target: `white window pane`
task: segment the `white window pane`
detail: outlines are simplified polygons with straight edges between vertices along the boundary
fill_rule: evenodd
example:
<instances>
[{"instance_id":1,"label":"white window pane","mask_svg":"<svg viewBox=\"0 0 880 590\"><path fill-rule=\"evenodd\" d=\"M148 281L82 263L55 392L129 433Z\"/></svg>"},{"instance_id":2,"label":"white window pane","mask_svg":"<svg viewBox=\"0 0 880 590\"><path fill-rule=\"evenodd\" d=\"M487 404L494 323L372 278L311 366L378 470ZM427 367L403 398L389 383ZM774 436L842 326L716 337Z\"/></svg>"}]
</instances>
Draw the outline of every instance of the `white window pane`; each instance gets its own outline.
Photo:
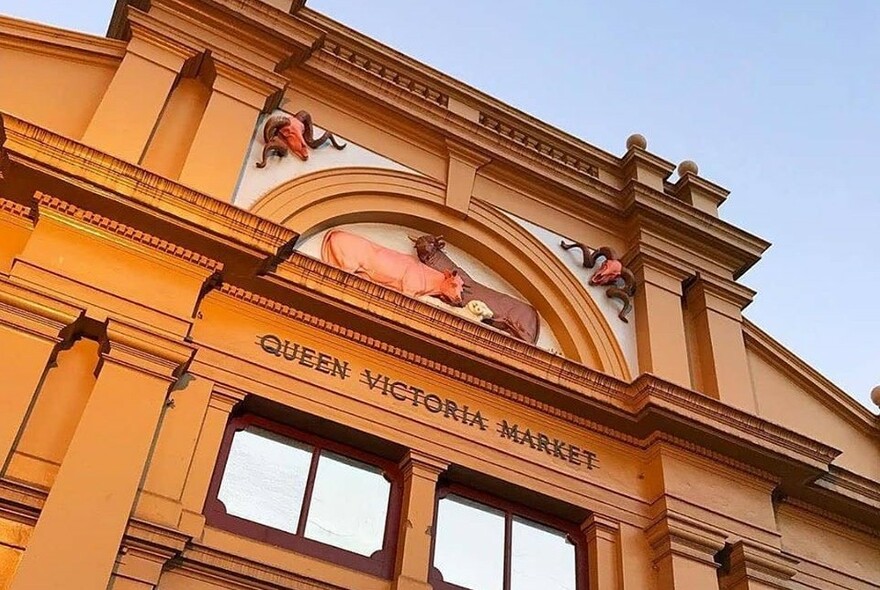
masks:
<instances>
[{"instance_id":1,"label":"white window pane","mask_svg":"<svg viewBox=\"0 0 880 590\"><path fill-rule=\"evenodd\" d=\"M305 531L305 537L367 556L383 547L385 529L390 490L390 484L384 477L380 469L363 463L324 451L320 455Z\"/></svg>"},{"instance_id":2,"label":"white window pane","mask_svg":"<svg viewBox=\"0 0 880 590\"><path fill-rule=\"evenodd\" d=\"M575 547L567 541L564 533L515 516L512 527L511 568L511 590L576 590L576 581Z\"/></svg>"},{"instance_id":3,"label":"white window pane","mask_svg":"<svg viewBox=\"0 0 880 590\"><path fill-rule=\"evenodd\" d=\"M249 427L245 430L235 433L218 495L229 514L292 533L296 532L312 456L312 447L259 428Z\"/></svg>"},{"instance_id":4,"label":"white window pane","mask_svg":"<svg viewBox=\"0 0 880 590\"><path fill-rule=\"evenodd\" d=\"M501 590L503 586L505 518L502 512L455 495L449 495L439 501L434 558L434 565L442 574L445 581L473 590Z\"/></svg>"}]
</instances>

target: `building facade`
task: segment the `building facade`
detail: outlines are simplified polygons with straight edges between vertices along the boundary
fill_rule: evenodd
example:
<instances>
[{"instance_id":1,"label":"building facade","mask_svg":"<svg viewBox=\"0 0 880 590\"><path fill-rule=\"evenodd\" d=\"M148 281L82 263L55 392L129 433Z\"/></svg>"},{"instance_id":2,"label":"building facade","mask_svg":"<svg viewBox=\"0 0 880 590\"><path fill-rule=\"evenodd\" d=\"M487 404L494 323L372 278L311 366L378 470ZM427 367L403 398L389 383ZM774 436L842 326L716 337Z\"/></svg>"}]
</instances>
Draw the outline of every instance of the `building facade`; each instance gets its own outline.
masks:
<instances>
[{"instance_id":1,"label":"building facade","mask_svg":"<svg viewBox=\"0 0 880 590\"><path fill-rule=\"evenodd\" d=\"M6 362L0 402L0 588L7 590L90 589L625 590L880 589L880 431L877 418L742 316L754 293L736 279L759 260L768 243L718 218L728 191L702 177L692 161L677 166L652 153L637 134L617 156L563 133L290 0L118 0L106 39L0 17L0 349Z\"/></svg>"}]
</instances>

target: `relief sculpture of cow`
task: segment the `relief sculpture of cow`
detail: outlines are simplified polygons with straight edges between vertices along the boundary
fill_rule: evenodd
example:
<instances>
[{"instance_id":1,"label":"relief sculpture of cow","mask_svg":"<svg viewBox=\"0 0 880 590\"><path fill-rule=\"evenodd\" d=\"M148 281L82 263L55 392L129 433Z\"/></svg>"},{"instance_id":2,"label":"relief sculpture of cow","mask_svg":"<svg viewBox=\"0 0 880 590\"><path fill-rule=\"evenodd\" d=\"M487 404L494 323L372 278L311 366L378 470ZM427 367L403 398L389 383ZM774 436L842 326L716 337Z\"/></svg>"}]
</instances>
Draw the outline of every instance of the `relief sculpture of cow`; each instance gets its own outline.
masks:
<instances>
[{"instance_id":1,"label":"relief sculpture of cow","mask_svg":"<svg viewBox=\"0 0 880 590\"><path fill-rule=\"evenodd\" d=\"M437 297L451 305L462 306L463 279L457 272L451 271L443 272L429 267L421 262L415 256L396 251L377 244L361 236L341 230L329 230L324 237L321 248L321 257L324 262L350 273L361 275L374 282L414 297L425 295Z\"/></svg>"},{"instance_id":2,"label":"relief sculpture of cow","mask_svg":"<svg viewBox=\"0 0 880 590\"><path fill-rule=\"evenodd\" d=\"M483 319L483 322L507 332L515 337L532 344L536 344L539 333L539 319L536 310L529 304L477 282L451 260L443 250L446 244L442 236L423 235L417 238L410 236L415 245L419 260L434 269L446 272L457 271L464 283L462 306L476 300L484 303L492 313L492 317Z\"/></svg>"}]
</instances>

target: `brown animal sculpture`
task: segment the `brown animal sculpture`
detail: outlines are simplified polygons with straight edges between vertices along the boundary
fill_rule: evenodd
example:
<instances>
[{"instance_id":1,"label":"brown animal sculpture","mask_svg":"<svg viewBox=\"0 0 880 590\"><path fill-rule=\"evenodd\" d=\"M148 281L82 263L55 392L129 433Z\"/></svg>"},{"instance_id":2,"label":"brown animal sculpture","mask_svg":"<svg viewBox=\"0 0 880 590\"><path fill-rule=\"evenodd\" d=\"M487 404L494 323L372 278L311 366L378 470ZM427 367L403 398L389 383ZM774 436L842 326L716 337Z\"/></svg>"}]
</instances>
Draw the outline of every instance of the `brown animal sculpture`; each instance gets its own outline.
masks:
<instances>
[{"instance_id":1,"label":"brown animal sculpture","mask_svg":"<svg viewBox=\"0 0 880 590\"><path fill-rule=\"evenodd\" d=\"M417 238L409 237L414 242L419 260L438 271L457 271L464 283L462 306L476 300L483 302L492 312L492 318L484 318L483 322L512 335L531 344L536 344L540 326L537 312L531 305L479 283L469 276L466 272L453 262L443 250L446 244L442 236L423 235Z\"/></svg>"},{"instance_id":2,"label":"brown animal sculpture","mask_svg":"<svg viewBox=\"0 0 880 590\"><path fill-rule=\"evenodd\" d=\"M462 306L463 279L455 272L440 272L422 263L414 256L393 250L377 244L363 237L341 230L329 230L324 237L321 248L321 257L324 262L350 273L361 275L374 282L414 297L425 295L437 297L454 306Z\"/></svg>"},{"instance_id":3,"label":"brown animal sculpture","mask_svg":"<svg viewBox=\"0 0 880 590\"><path fill-rule=\"evenodd\" d=\"M268 156L274 154L284 158L290 151L304 161L308 160L309 156L308 148L316 149L329 140L336 149L341 150L345 148L347 144L339 144L332 132L326 131L317 139L313 138L314 130L311 115L305 111L300 111L292 118L282 115L271 116L266 122L263 129L263 138L265 143L262 154L262 160L255 165L259 168L265 168Z\"/></svg>"},{"instance_id":4,"label":"brown animal sculpture","mask_svg":"<svg viewBox=\"0 0 880 590\"><path fill-rule=\"evenodd\" d=\"M579 248L583 255L583 267L588 268L593 268L600 257L605 259L601 266L589 279L589 284L607 286L606 297L617 299L622 302L623 306L618 315L621 320L628 323L627 316L632 308L631 300L636 291L635 277L631 271L624 267L611 248L606 246L593 250L578 242L568 244L563 240L560 245L564 249Z\"/></svg>"}]
</instances>

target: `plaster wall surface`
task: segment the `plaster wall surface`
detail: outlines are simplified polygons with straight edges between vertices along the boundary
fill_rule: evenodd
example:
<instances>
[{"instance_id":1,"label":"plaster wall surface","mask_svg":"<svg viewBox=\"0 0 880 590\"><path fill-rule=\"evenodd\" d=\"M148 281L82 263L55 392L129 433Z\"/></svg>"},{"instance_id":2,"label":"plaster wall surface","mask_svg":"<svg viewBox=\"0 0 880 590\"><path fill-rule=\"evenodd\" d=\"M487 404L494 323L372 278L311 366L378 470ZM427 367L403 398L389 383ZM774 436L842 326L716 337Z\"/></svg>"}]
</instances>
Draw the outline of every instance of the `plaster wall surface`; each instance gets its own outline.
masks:
<instances>
[{"instance_id":1,"label":"plaster wall surface","mask_svg":"<svg viewBox=\"0 0 880 590\"><path fill-rule=\"evenodd\" d=\"M256 164L261 161L264 143L262 135L265 122L271 116L281 115L289 117L293 115L282 110L277 110L269 115L264 115L258 120L242 171L242 175L232 203L239 207L247 210L270 190L298 177L314 172L327 169L351 167L382 168L419 174L414 170L337 135L339 143L345 143L347 147L338 151L328 142L319 148L310 150L310 155L308 161L302 161L293 153L285 157L269 156L266 168L257 168ZM314 137L319 137L325 130L315 125Z\"/></svg>"},{"instance_id":2,"label":"plaster wall surface","mask_svg":"<svg viewBox=\"0 0 880 590\"><path fill-rule=\"evenodd\" d=\"M115 73L118 62L108 59L77 59L72 56L17 49L0 45L0 110L10 113L71 138L81 138Z\"/></svg>"},{"instance_id":3,"label":"plaster wall surface","mask_svg":"<svg viewBox=\"0 0 880 590\"><path fill-rule=\"evenodd\" d=\"M843 451L841 455L835 460L835 464L870 479L880 480L880 441L874 436L855 426L792 380L759 354L749 350L748 358L755 389L759 415L775 422L823 441Z\"/></svg>"}]
</instances>

